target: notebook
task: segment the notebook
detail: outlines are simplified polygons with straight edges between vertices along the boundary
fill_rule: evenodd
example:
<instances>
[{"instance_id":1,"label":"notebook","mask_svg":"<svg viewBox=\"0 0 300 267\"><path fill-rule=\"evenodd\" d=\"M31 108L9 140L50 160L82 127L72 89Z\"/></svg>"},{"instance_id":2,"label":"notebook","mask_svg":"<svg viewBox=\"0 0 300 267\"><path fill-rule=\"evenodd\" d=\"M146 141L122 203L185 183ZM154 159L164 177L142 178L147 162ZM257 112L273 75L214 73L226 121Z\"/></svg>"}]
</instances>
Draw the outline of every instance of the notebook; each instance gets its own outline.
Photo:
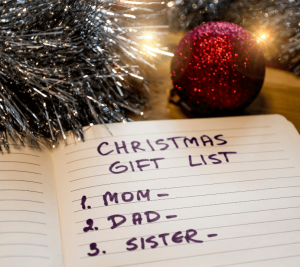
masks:
<instances>
[{"instance_id":1,"label":"notebook","mask_svg":"<svg viewBox=\"0 0 300 267\"><path fill-rule=\"evenodd\" d=\"M29 145L24 148L17 144L11 144L10 152L0 154L0 267L32 267L39 266L63 267L188 266L217 267L230 266L300 266L300 137L294 126L280 115L264 115L238 117L160 121L149 121L112 124L107 125L109 132L102 124L85 129L85 143L69 135L66 145L62 144L52 151L46 149L36 150Z\"/></svg>"}]
</instances>

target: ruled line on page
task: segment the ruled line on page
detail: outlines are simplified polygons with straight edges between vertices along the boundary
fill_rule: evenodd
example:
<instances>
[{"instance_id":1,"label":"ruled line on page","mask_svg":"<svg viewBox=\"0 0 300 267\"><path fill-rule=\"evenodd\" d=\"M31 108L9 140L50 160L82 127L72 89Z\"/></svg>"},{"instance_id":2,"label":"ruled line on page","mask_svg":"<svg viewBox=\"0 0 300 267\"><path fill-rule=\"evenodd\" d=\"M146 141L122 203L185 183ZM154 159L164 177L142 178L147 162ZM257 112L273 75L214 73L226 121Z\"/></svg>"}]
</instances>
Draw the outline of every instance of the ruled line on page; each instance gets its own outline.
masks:
<instances>
[{"instance_id":1,"label":"ruled line on page","mask_svg":"<svg viewBox=\"0 0 300 267\"><path fill-rule=\"evenodd\" d=\"M41 244L37 244L23 243L11 243L1 244L0 242L0 246L19 246L17 245L24 246L34 246L45 247L49 247L49 246Z\"/></svg>"},{"instance_id":2,"label":"ruled line on page","mask_svg":"<svg viewBox=\"0 0 300 267\"><path fill-rule=\"evenodd\" d=\"M177 179L181 178L198 176L209 175L215 175L228 173L241 172L255 171L270 170L288 169L292 169L296 167L285 167L283 168L279 168L261 169L256 169L239 171L223 172L216 173L200 174L192 175L180 176L170 177L166 177L151 179L137 180L133 180L121 182L104 184L101 184L101 186L125 183L143 182L155 180L173 179ZM103 176L101 175L96 175L94 176L85 177L69 181L71 182L83 179L91 178L99 176ZM108 173L107 175L109 175ZM75 201L77 201L76 199Z\"/></svg>"},{"instance_id":3,"label":"ruled line on page","mask_svg":"<svg viewBox=\"0 0 300 267\"><path fill-rule=\"evenodd\" d=\"M273 198L257 199L255 199L243 201L225 202L221 203L209 204L203 205L189 206L185 207L177 208L166 209L156 210L157 212L162 211L169 211L193 208L204 207L213 206L224 205L233 204L244 203L260 201L275 200L282 199L295 198L300 197L300 195L296 195L298 196L290 196ZM107 216L103 217L91 218L94 220L103 219L107 219ZM86 220L81 220L83 221L78 221L74 223L76 224L86 222ZM129 213L127 214L121 214L124 215L130 215L134 213Z\"/></svg>"},{"instance_id":4,"label":"ruled line on page","mask_svg":"<svg viewBox=\"0 0 300 267\"><path fill-rule=\"evenodd\" d=\"M195 175L179 176L180 177L189 177L203 175L221 174L228 173L242 172L255 171L270 170L283 169L296 168L293 166L289 167L279 168L261 169L255 169L238 171L222 172L218 173L200 174ZM86 179L95 177L111 175L112 174L105 174L101 175L96 175L85 177L80 178L69 181L69 182L73 182L74 181ZM143 181L155 180L164 179L168 179L172 177L168 177L166 178L158 178L154 179L142 180ZM116 183L110 183L113 184L118 184ZM120 182L118 183L122 183L124 182ZM176 178L178 177L173 177Z\"/></svg>"},{"instance_id":5,"label":"ruled line on page","mask_svg":"<svg viewBox=\"0 0 300 267\"><path fill-rule=\"evenodd\" d=\"M25 234L40 235L46 236L48 235L43 233L29 232L0 232L0 234Z\"/></svg>"},{"instance_id":6,"label":"ruled line on page","mask_svg":"<svg viewBox=\"0 0 300 267\"><path fill-rule=\"evenodd\" d=\"M28 190L14 189L0 189L0 191L22 191L27 192L38 193L43 194L43 192L37 191Z\"/></svg>"},{"instance_id":7,"label":"ruled line on page","mask_svg":"<svg viewBox=\"0 0 300 267\"><path fill-rule=\"evenodd\" d=\"M49 257L38 256L24 255L11 255L9 256L0 256L0 258L34 258L45 259L49 259Z\"/></svg>"},{"instance_id":8,"label":"ruled line on page","mask_svg":"<svg viewBox=\"0 0 300 267\"><path fill-rule=\"evenodd\" d=\"M203 254L199 254L191 256L183 257L172 258L161 260L154 261L142 262L131 264L122 265L114 266L112 267L121 267L139 265L151 263L164 262L172 260L176 260L188 258L198 257L212 255L222 254L227 253L244 251L251 250L267 248L274 247L290 245L296 244L300 244L300 242L294 242L292 243L276 244L274 245L264 246L248 248L242 249L230 250L212 253ZM87 256L86 258L88 258Z\"/></svg>"},{"instance_id":9,"label":"ruled line on page","mask_svg":"<svg viewBox=\"0 0 300 267\"><path fill-rule=\"evenodd\" d=\"M17 163L24 164L33 165L40 166L42 165L34 163L28 162L14 161L0 161L0 163Z\"/></svg>"},{"instance_id":10,"label":"ruled line on page","mask_svg":"<svg viewBox=\"0 0 300 267\"><path fill-rule=\"evenodd\" d=\"M220 238L203 241L203 243L212 242L216 242L220 241L237 239L242 238L256 237L263 236L272 235L289 233L294 232L299 232L300 230L300 229L296 229L298 230L287 231L270 233L257 234L255 235L241 236L229 238ZM182 243L180 244L174 244L166 246L161 247L157 247L156 250L160 249L164 249L170 247L178 247L192 245L199 245L199 243ZM118 252L114 252L110 253L110 255L119 254L128 253L128 251L116 251ZM145 251L150 250L154 250L150 248L146 248L144 249L135 250L134 252ZM292 243L288 243L291 244L299 244L300 242L294 242ZM88 258L90 258L85 256L86 257L81 257L81 259ZM100 254L98 256L105 256Z\"/></svg>"},{"instance_id":11,"label":"ruled line on page","mask_svg":"<svg viewBox=\"0 0 300 267\"><path fill-rule=\"evenodd\" d=\"M231 266L243 264L253 263L260 262L275 260L284 259L291 258L300 257L300 254L298 254L296 255L287 256L283 257L271 258L259 260L253 261L242 262L238 263L223 265L211 266L214 267L222 267Z\"/></svg>"},{"instance_id":12,"label":"ruled line on page","mask_svg":"<svg viewBox=\"0 0 300 267\"><path fill-rule=\"evenodd\" d=\"M0 223L28 223L41 224L46 225L46 223L41 222L29 221L15 220L9 220L5 221L0 221Z\"/></svg>"},{"instance_id":13,"label":"ruled line on page","mask_svg":"<svg viewBox=\"0 0 300 267\"><path fill-rule=\"evenodd\" d=\"M44 202L32 200L17 199L0 199L0 201L17 201L28 202L32 202L37 203L44 204Z\"/></svg>"},{"instance_id":14,"label":"ruled line on page","mask_svg":"<svg viewBox=\"0 0 300 267\"><path fill-rule=\"evenodd\" d=\"M239 224L227 225L213 227L199 228L194 230L200 231L205 230L209 230L222 228L226 228L235 227L252 225L268 223L274 223L278 222L287 221L300 220L300 217L296 218L291 218L276 220L266 221L254 222ZM118 241L123 240L128 240L128 237L124 238L117 239L107 240L95 242L95 243L99 244L101 243ZM79 247L88 245L91 243L86 243L84 244L78 245ZM162 233L160 232L161 233L151 234L152 235L158 235ZM136 238L144 237L144 235L142 236L136 236ZM170 234L173 234L177 232L177 231L175 232L170 232Z\"/></svg>"},{"instance_id":15,"label":"ruled line on page","mask_svg":"<svg viewBox=\"0 0 300 267\"><path fill-rule=\"evenodd\" d=\"M220 195L231 194L240 193L257 191L272 190L287 188L291 188L300 187L300 185L296 185L298 186L279 187L273 188L268 188L249 190L240 191L236 191L217 193L201 195L197 195L178 197L162 199L158 199L150 200L153 202L158 201L162 201L178 199L186 198L201 197L209 196L214 195ZM116 204L112 204L109 206L99 206L93 207L93 209L105 207L108 208L112 206L119 205L127 205L137 203L148 203L148 201L133 201L135 202L120 203ZM74 211L74 213L77 212L81 212L86 211L81 209L79 210Z\"/></svg>"},{"instance_id":16,"label":"ruled line on page","mask_svg":"<svg viewBox=\"0 0 300 267\"><path fill-rule=\"evenodd\" d=\"M130 136L148 135L159 134L169 134L184 133L188 133L192 132L196 133L212 131L218 131L237 130L253 129L262 128L270 128L273 126L271 125L269 126L259 126L235 128L216 129L202 130L183 131L162 132L156 133L146 133L140 134L122 135L116 135L104 137L100 137L91 139L85 140L85 142L102 139L108 138L112 138ZM68 144L67 146L75 145L77 143L71 143L73 144ZM67 155L75 152L71 152L66 154L64 155Z\"/></svg>"},{"instance_id":17,"label":"ruled line on page","mask_svg":"<svg viewBox=\"0 0 300 267\"><path fill-rule=\"evenodd\" d=\"M246 161L230 162L226 162L226 164L242 163L257 162L273 161L282 160L288 160L291 158L279 158L281 159L276 159L258 160ZM142 171L151 171L155 170L170 169L178 168L191 167L187 165L183 165L185 166L178 166L163 168L156 169L144 170ZM77 169L67 172L70 173L78 171L85 169L87 169L101 166L103 165L96 165L94 166L90 166L78 169ZM217 165L215 164L212 163L203 165L204 166L209 165L207 166ZM130 172L136 172L134 171L127 171Z\"/></svg>"},{"instance_id":18,"label":"ruled line on page","mask_svg":"<svg viewBox=\"0 0 300 267\"><path fill-rule=\"evenodd\" d=\"M239 155L244 154L249 154L264 153L279 152L283 152L286 150L274 150L270 151L264 151L248 152L242 153L238 152ZM83 160L95 158L99 158L99 155L95 156L89 157L86 158L83 158L76 160L68 162L66 163L68 164L76 162ZM179 157L168 157L164 158L167 159L165 160L172 159L186 158L186 156L184 157L181 156ZM110 164L101 164L103 165L98 165L101 166L112 165ZM207 156L210 154L203 154L203 156ZM194 157L195 156L199 156L199 154L195 155L191 155ZM120 162L123 163L125 162Z\"/></svg>"},{"instance_id":19,"label":"ruled line on page","mask_svg":"<svg viewBox=\"0 0 300 267\"><path fill-rule=\"evenodd\" d=\"M22 180L10 179L6 179L4 180L0 179L0 182L8 181L11 182L26 182L30 183L43 184L40 182L26 180Z\"/></svg>"},{"instance_id":20,"label":"ruled line on page","mask_svg":"<svg viewBox=\"0 0 300 267\"><path fill-rule=\"evenodd\" d=\"M202 186L211 185L222 184L235 183L239 183L252 181L267 180L277 179L294 178L299 178L300 176L288 176L284 177L278 177L264 178L247 180L239 181L226 182L216 183L206 184L202 184ZM145 181L146 182L150 180L141 180L137 181L131 181L115 183L105 184L101 184L101 186L110 185L112 184L127 183L143 181ZM151 180L168 179L182 178L187 177L191 177L189 176L181 176L177 177L162 178L154 179L149 179ZM89 198L95 198L103 196L104 195L98 195L94 196L89 196ZM212 174L199 174L197 175L192 175L195 176L210 175ZM77 199L72 201L73 202L77 201L81 201L81 199ZM222 173L217 173L220 174L224 174Z\"/></svg>"},{"instance_id":21,"label":"ruled line on page","mask_svg":"<svg viewBox=\"0 0 300 267\"><path fill-rule=\"evenodd\" d=\"M294 178L300 178L300 176L292 176L288 177L282 177L270 178L258 179L248 180L229 182L214 183L208 184L200 184L185 186L172 187L158 188L151 189L151 191L162 190L174 189L181 188L185 188L203 186L208 186L220 184L237 183L249 182L263 180L281 179ZM88 197L91 198L101 197L104 195L95 195L97 196ZM139 191L130 191L131 193L135 193ZM124 192L116 192L116 193L120 194ZM82 199L77 199L77 201L80 201ZM93 187L97 187L95 186L90 186ZM136 202L132 202L130 203L134 203ZM89 188L91 187L86 187ZM73 200L72 202L74 202Z\"/></svg>"},{"instance_id":22,"label":"ruled line on page","mask_svg":"<svg viewBox=\"0 0 300 267\"><path fill-rule=\"evenodd\" d=\"M140 154L147 153L157 152L177 150L188 149L188 150L193 149L199 149L215 147L221 147L219 146L200 146L202 147L195 146L197 147L193 147L171 148L166 150L146 151L136 152L136 154ZM224 147L240 146L255 145L275 144L281 143L278 140L277 142L273 142L257 143L246 144L228 145L224 145ZM91 147L93 148L88 148L79 150L72 152L72 153L79 152L87 150L94 149L96 150L96 147ZM117 155L121 155L119 154L110 154L105 157L108 157ZM69 155L68 154L64 154L67 155Z\"/></svg>"},{"instance_id":23,"label":"ruled line on page","mask_svg":"<svg viewBox=\"0 0 300 267\"><path fill-rule=\"evenodd\" d=\"M185 221L190 220L207 218L223 216L229 216L243 214L254 213L261 212L265 212L279 210L295 209L300 208L300 206L294 206L292 207L277 208L271 209L259 210L255 210L244 212L229 213L225 214L220 214L205 216L200 216L187 218L177 219L170 221L169 220L163 221L157 221L153 222L150 224L142 224L130 225L120 226L117 228L121 229L119 228L138 227L142 227L165 223L169 223L171 222L173 223L179 221ZM112 228L98 228L97 232L98 231L110 230ZM79 235L91 233L92 232L81 232L79 233L76 234Z\"/></svg>"},{"instance_id":24,"label":"ruled line on page","mask_svg":"<svg viewBox=\"0 0 300 267\"><path fill-rule=\"evenodd\" d=\"M1 154L16 155L22 155L31 156L35 157L40 158L40 156L32 154L25 153L21 153L7 152L2 151Z\"/></svg>"},{"instance_id":25,"label":"ruled line on page","mask_svg":"<svg viewBox=\"0 0 300 267\"><path fill-rule=\"evenodd\" d=\"M103 185L92 185L94 186L83 187L71 190L70 192L76 192L77 191L86 189L91 188L102 186ZM160 168L163 169L174 169L172 168ZM184 167L186 167L185 165Z\"/></svg>"},{"instance_id":26,"label":"ruled line on page","mask_svg":"<svg viewBox=\"0 0 300 267\"><path fill-rule=\"evenodd\" d=\"M41 175L41 173L27 171L17 170L0 170L0 172L15 172L24 173L28 173L32 174Z\"/></svg>"},{"instance_id":27,"label":"ruled line on page","mask_svg":"<svg viewBox=\"0 0 300 267\"><path fill-rule=\"evenodd\" d=\"M0 210L0 212L27 212L36 213L45 214L45 212L38 211L28 210Z\"/></svg>"}]
</instances>

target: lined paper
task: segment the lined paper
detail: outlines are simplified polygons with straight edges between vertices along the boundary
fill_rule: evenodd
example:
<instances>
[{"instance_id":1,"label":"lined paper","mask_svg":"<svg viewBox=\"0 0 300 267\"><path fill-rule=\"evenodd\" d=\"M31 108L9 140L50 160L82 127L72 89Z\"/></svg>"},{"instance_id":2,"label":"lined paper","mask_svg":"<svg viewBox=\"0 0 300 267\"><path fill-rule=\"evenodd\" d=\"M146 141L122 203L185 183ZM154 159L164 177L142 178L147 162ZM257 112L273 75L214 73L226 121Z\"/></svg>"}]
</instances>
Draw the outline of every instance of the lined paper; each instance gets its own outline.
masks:
<instances>
[{"instance_id":1,"label":"lined paper","mask_svg":"<svg viewBox=\"0 0 300 267\"><path fill-rule=\"evenodd\" d=\"M50 152L46 150L43 152L32 149L29 146L25 148L12 143L10 147L10 153L5 152L0 155L0 266L18 267L51 266L63 266L63 262L61 241L55 187L52 161Z\"/></svg>"},{"instance_id":2,"label":"lined paper","mask_svg":"<svg viewBox=\"0 0 300 267\"><path fill-rule=\"evenodd\" d=\"M286 119L278 115L268 115L214 119L143 122L107 125L114 136L111 136L103 126L93 126L85 132L86 142L82 143L70 137L68 141L69 145L54 152L54 163L66 267L73 266L162 266L296 266L300 260L300 203L299 136Z\"/></svg>"}]
</instances>

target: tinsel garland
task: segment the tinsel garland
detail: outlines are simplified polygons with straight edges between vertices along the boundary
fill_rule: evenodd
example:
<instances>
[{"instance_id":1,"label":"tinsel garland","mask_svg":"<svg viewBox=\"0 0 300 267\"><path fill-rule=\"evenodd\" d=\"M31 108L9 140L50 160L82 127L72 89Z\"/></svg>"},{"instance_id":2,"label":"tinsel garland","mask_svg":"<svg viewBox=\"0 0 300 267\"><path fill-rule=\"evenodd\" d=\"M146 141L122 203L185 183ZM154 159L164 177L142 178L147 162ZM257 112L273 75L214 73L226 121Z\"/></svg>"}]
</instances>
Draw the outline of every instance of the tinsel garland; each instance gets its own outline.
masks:
<instances>
[{"instance_id":1,"label":"tinsel garland","mask_svg":"<svg viewBox=\"0 0 300 267\"><path fill-rule=\"evenodd\" d=\"M66 132L71 130L79 140L85 139L81 127L100 123L121 122L131 121L125 116L125 109L143 116L141 109L146 103L145 93L148 89L142 70L145 66L154 67L147 61L152 59L158 49L142 46L139 42L140 32L131 28L136 17L132 12L151 12L151 10L137 7L114 0L94 0L90 1L60 0L0 0L0 7L0 151L2 145L8 150L8 136L22 143L25 137L38 147L39 139L47 139L50 146L56 146L59 139L66 139Z\"/></svg>"},{"instance_id":2,"label":"tinsel garland","mask_svg":"<svg viewBox=\"0 0 300 267\"><path fill-rule=\"evenodd\" d=\"M261 44L265 54L266 59L269 65L291 71L300 76L300 0L265 0L263 1L253 0L182 0L180 1L171 1L167 3L168 9L167 11L170 28L174 31L183 30L189 30L202 23L210 21L223 21L232 22L241 26L255 35Z\"/></svg>"},{"instance_id":3,"label":"tinsel garland","mask_svg":"<svg viewBox=\"0 0 300 267\"><path fill-rule=\"evenodd\" d=\"M185 31L190 30L204 22L223 20L224 14L227 11L229 4L233 1L229 0L182 0L180 1L171 1L167 3L168 8L167 11L168 19L171 31L176 31L180 30Z\"/></svg>"}]
</instances>

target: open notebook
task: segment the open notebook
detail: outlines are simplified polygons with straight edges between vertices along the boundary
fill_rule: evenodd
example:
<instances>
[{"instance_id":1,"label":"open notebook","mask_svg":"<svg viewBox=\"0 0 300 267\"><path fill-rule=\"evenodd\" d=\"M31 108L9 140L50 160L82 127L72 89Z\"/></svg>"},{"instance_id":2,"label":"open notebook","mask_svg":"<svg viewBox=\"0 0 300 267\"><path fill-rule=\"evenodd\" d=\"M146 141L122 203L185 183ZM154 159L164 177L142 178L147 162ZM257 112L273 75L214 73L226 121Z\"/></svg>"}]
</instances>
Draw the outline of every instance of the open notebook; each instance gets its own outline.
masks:
<instances>
[{"instance_id":1,"label":"open notebook","mask_svg":"<svg viewBox=\"0 0 300 267\"><path fill-rule=\"evenodd\" d=\"M218 267L225 266L300 266L300 138L294 126L283 117L278 115L240 117L140 122L107 125L113 136L102 125L90 127L85 133L86 142L80 142L69 136L68 146L62 145L51 153L47 150L40 151L11 145L11 152L0 156L0 267L25 267L46 266L57 267L186 266Z\"/></svg>"}]
</instances>

